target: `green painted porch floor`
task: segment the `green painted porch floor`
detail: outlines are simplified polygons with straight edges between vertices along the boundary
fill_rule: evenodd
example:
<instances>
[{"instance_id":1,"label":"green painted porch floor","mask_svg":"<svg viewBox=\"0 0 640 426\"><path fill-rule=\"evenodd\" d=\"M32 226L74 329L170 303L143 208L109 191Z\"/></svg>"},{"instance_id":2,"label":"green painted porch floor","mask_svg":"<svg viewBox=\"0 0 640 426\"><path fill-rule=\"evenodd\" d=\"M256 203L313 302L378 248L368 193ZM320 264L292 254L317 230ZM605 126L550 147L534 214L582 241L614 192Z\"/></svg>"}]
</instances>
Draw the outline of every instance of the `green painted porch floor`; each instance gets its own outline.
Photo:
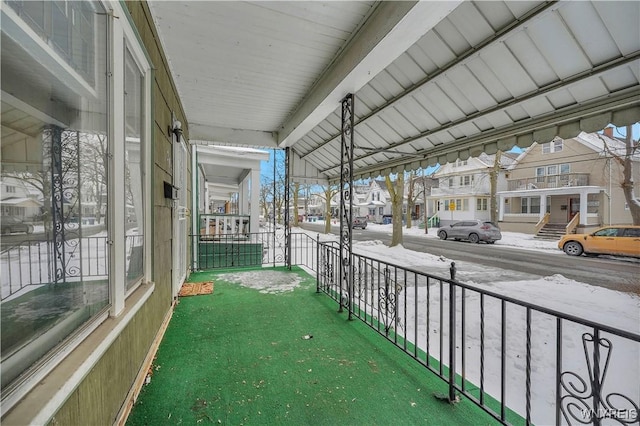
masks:
<instances>
[{"instance_id":1,"label":"green painted porch floor","mask_svg":"<svg viewBox=\"0 0 640 426\"><path fill-rule=\"evenodd\" d=\"M347 321L346 313L337 313L337 305L327 295L315 293L315 279L300 269L287 270L275 268L259 271L283 273L288 280L302 280L296 290L274 294L266 294L220 277L221 273L247 273L256 274L256 270L210 272L193 274L190 281L214 280L214 294L181 298L154 360L152 380L143 389L127 421L127 425L208 424L248 425L252 424L333 425L404 425L423 424L446 425L492 424L496 421L467 399L453 406L435 398L434 393L447 393L446 384L358 320Z\"/></svg>"}]
</instances>

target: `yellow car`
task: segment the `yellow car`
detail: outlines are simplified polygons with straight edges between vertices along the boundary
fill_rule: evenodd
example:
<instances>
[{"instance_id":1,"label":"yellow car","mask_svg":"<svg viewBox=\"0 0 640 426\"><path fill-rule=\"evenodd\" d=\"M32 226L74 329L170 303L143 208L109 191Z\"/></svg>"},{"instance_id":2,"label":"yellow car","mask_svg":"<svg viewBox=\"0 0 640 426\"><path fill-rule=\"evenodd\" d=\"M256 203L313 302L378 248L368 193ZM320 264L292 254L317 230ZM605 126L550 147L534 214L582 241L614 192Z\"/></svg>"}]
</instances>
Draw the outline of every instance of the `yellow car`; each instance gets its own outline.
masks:
<instances>
[{"instance_id":1,"label":"yellow car","mask_svg":"<svg viewBox=\"0 0 640 426\"><path fill-rule=\"evenodd\" d=\"M610 226L601 228L589 234L570 234L563 236L558 243L558 247L568 255L579 256L584 253L587 254L602 254L640 257L640 226L624 225L618 226Z\"/></svg>"}]
</instances>

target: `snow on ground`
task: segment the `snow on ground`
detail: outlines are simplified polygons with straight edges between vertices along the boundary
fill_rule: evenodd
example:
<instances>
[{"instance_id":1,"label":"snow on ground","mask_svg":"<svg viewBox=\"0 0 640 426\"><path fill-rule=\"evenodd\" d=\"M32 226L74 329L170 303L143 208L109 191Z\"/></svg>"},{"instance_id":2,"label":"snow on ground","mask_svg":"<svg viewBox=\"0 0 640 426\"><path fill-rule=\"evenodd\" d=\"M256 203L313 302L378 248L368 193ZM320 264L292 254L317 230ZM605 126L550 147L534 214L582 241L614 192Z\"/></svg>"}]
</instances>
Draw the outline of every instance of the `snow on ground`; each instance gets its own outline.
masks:
<instances>
[{"instance_id":1,"label":"snow on ground","mask_svg":"<svg viewBox=\"0 0 640 426\"><path fill-rule=\"evenodd\" d=\"M217 275L220 279L231 282L237 283L242 286L259 290L260 293L273 294L292 291L301 284L301 278L288 273L277 271L245 271L247 272L227 273Z\"/></svg>"}]
</instances>

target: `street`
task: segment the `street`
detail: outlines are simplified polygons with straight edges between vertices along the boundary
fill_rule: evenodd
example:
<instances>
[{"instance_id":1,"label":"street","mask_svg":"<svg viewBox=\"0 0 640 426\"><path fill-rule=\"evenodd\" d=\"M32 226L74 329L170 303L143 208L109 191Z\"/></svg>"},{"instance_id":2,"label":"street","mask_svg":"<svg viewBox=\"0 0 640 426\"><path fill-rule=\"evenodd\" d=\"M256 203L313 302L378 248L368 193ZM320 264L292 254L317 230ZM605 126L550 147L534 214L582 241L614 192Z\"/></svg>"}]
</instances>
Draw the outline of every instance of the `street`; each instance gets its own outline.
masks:
<instances>
[{"instance_id":1,"label":"street","mask_svg":"<svg viewBox=\"0 0 640 426\"><path fill-rule=\"evenodd\" d=\"M483 283L482 268L487 267L499 268L504 270L500 280L514 279L528 279L532 276L541 277L559 274L577 281L614 290L640 294L640 259L627 258L570 256L559 253L547 253L543 251L529 250L507 246L501 246L499 242L493 245L485 244L473 244L466 242L448 240L444 241L434 238L427 238L404 234L403 239L403 246L407 249L445 257L457 262L468 262L474 265L473 271L460 269L458 279L463 281L472 272L474 281ZM391 239L390 231L381 232L368 228L364 230L353 230L353 241L379 240L388 245ZM304 223L299 226L306 230L324 233L324 224ZM339 225L332 225L332 233L339 234Z\"/></svg>"}]
</instances>

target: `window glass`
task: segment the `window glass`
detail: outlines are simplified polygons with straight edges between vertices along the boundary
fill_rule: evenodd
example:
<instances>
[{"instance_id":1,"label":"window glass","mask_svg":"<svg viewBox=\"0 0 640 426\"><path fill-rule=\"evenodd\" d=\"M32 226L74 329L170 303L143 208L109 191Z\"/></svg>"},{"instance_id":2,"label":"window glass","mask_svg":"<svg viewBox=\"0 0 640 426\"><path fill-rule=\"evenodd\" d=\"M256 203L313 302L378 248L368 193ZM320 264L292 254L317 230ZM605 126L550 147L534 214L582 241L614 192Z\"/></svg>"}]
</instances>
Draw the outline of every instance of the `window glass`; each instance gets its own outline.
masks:
<instances>
[{"instance_id":1,"label":"window glass","mask_svg":"<svg viewBox=\"0 0 640 426\"><path fill-rule=\"evenodd\" d=\"M633 237L637 238L640 237L640 228L625 228L622 236L625 237Z\"/></svg>"},{"instance_id":2,"label":"window glass","mask_svg":"<svg viewBox=\"0 0 640 426\"><path fill-rule=\"evenodd\" d=\"M595 232L593 235L595 236L604 237L608 237L617 236L618 234L618 228L606 228Z\"/></svg>"},{"instance_id":3,"label":"window glass","mask_svg":"<svg viewBox=\"0 0 640 426\"><path fill-rule=\"evenodd\" d=\"M530 212L528 212L534 214L536 213L540 213L540 198L538 197L533 197L531 198L530 199Z\"/></svg>"},{"instance_id":4,"label":"window glass","mask_svg":"<svg viewBox=\"0 0 640 426\"><path fill-rule=\"evenodd\" d=\"M563 147L563 140L561 139L557 139L553 141L553 150L554 152L558 152L562 151Z\"/></svg>"},{"instance_id":5,"label":"window glass","mask_svg":"<svg viewBox=\"0 0 640 426\"><path fill-rule=\"evenodd\" d=\"M126 288L128 289L143 276L144 243L144 234L143 175L142 164L143 153L141 148L142 126L142 86L142 74L128 49L125 48L124 75L125 96L124 101L125 127L125 190L123 195L125 199L125 242Z\"/></svg>"},{"instance_id":6,"label":"window glass","mask_svg":"<svg viewBox=\"0 0 640 426\"><path fill-rule=\"evenodd\" d=\"M2 224L15 219L23 226L13 235L3 236L3 250L0 255L1 357L1 373L2 389L94 318L109 305L109 265L107 237L108 150L107 33L107 14L99 2L45 2L11 3L20 19L35 30L37 36L48 42L48 56L40 54L37 61L31 51L40 40L25 40L24 34L14 34L23 24L5 26L3 17L3 40L11 40L11 49L1 49L2 73L2 90L13 95L2 99L1 175L15 187L15 199L0 201ZM69 19L82 16L90 19Z\"/></svg>"},{"instance_id":7,"label":"window glass","mask_svg":"<svg viewBox=\"0 0 640 426\"><path fill-rule=\"evenodd\" d=\"M551 152L551 143L544 143L542 146L542 152L546 154Z\"/></svg>"},{"instance_id":8,"label":"window glass","mask_svg":"<svg viewBox=\"0 0 640 426\"><path fill-rule=\"evenodd\" d=\"M551 166L547 166L547 175L556 175L558 170L556 165L549 165Z\"/></svg>"},{"instance_id":9,"label":"window glass","mask_svg":"<svg viewBox=\"0 0 640 426\"><path fill-rule=\"evenodd\" d=\"M560 164L560 172L561 174L565 174L570 173L571 167L570 169L570 164L564 163L565 164Z\"/></svg>"}]
</instances>

